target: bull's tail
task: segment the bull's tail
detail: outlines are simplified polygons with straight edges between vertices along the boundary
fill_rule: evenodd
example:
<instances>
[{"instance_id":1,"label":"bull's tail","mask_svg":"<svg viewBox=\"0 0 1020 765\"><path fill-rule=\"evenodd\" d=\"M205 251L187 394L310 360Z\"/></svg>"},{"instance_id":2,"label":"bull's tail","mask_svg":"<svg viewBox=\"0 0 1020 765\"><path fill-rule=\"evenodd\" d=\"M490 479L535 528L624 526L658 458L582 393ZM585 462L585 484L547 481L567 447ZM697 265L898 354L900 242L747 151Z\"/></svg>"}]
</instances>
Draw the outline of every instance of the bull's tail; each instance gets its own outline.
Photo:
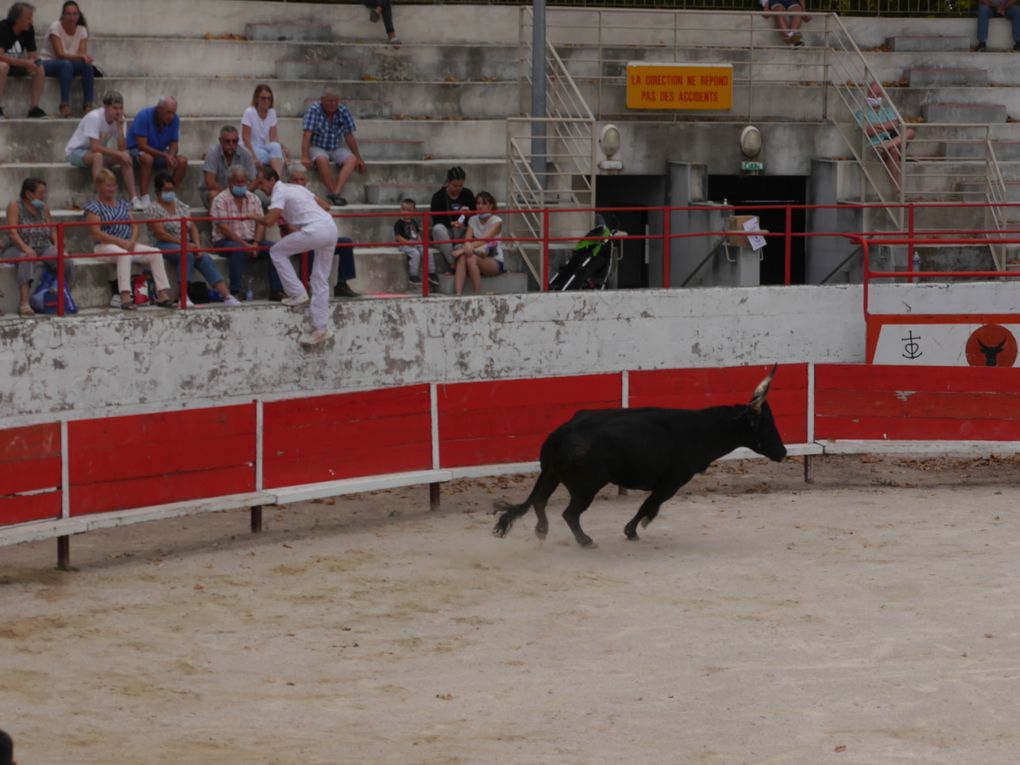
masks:
<instances>
[{"instance_id":1,"label":"bull's tail","mask_svg":"<svg viewBox=\"0 0 1020 765\"><path fill-rule=\"evenodd\" d=\"M529 496L523 503L515 505L502 500L495 501L493 513L501 513L493 529L493 535L502 538L509 532L515 521L525 515L537 501L543 503L539 506L543 508L545 502L558 484L558 480L552 478L548 472L543 470L536 482Z\"/></svg>"}]
</instances>

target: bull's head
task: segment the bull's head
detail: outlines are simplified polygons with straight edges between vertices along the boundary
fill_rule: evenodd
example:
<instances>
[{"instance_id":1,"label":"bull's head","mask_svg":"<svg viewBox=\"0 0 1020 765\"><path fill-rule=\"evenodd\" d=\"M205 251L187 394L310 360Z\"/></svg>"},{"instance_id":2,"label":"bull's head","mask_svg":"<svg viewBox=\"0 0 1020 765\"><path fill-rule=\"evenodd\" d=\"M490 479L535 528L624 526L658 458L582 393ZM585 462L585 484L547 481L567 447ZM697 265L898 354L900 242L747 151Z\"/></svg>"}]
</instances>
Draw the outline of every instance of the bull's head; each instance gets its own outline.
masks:
<instances>
[{"instance_id":1,"label":"bull's head","mask_svg":"<svg viewBox=\"0 0 1020 765\"><path fill-rule=\"evenodd\" d=\"M746 417L747 425L750 431L747 447L764 456L774 461L782 461L785 457L787 452L777 428L766 398L771 382L775 375L778 365L774 365L771 371L756 388L751 400L746 409Z\"/></svg>"},{"instance_id":2,"label":"bull's head","mask_svg":"<svg viewBox=\"0 0 1020 765\"><path fill-rule=\"evenodd\" d=\"M988 366L993 367L997 366L997 358L1004 348L1006 341L1005 337L1000 343L994 346L988 346L979 340L978 343L980 350L985 355L985 365Z\"/></svg>"}]
</instances>

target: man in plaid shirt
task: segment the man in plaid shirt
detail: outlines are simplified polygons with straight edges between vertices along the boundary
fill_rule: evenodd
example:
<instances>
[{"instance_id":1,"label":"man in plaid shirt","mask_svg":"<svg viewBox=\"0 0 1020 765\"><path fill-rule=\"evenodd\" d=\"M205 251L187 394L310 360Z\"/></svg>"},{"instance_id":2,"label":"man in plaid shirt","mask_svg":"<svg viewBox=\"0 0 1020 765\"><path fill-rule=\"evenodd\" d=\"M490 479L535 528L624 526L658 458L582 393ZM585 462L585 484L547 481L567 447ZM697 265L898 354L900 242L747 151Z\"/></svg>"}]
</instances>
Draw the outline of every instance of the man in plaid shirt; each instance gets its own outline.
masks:
<instances>
[{"instance_id":1,"label":"man in plaid shirt","mask_svg":"<svg viewBox=\"0 0 1020 765\"><path fill-rule=\"evenodd\" d=\"M333 205L343 206L348 203L341 193L342 189L355 169L364 174L366 170L355 135L356 127L349 110L340 103L339 95L330 88L326 88L319 101L309 106L304 116L301 161L306 168L310 169L314 166L328 190L326 196ZM334 183L330 166L330 160L338 164L338 174Z\"/></svg>"}]
</instances>

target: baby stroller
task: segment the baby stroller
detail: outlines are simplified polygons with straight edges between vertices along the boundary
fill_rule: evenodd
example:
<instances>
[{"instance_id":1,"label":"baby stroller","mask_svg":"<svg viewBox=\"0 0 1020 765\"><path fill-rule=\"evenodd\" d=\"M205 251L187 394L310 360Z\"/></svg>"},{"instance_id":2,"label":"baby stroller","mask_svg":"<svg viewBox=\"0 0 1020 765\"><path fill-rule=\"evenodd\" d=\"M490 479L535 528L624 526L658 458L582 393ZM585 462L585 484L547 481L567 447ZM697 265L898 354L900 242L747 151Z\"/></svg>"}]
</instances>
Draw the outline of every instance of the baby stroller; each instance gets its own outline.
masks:
<instances>
[{"instance_id":1,"label":"baby stroller","mask_svg":"<svg viewBox=\"0 0 1020 765\"><path fill-rule=\"evenodd\" d=\"M549 284L549 291L590 290L604 290L609 282L615 264L620 258L616 253L617 245L613 237L615 233L600 215L597 219L597 225L576 244L569 260L561 266Z\"/></svg>"}]
</instances>

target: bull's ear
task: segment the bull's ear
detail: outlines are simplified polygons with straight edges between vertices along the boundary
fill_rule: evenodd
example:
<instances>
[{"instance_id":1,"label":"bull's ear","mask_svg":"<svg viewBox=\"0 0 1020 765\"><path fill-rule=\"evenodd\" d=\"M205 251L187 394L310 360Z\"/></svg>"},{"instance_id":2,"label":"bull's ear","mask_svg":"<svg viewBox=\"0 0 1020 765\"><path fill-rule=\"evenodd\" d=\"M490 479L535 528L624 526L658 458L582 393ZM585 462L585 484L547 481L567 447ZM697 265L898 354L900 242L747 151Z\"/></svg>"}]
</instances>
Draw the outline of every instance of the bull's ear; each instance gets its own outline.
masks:
<instances>
[{"instance_id":1,"label":"bull's ear","mask_svg":"<svg viewBox=\"0 0 1020 765\"><path fill-rule=\"evenodd\" d=\"M754 412L760 413L771 383L777 370L778 364L774 364L773 368L757 387L754 392L752 399L749 405Z\"/></svg>"}]
</instances>

